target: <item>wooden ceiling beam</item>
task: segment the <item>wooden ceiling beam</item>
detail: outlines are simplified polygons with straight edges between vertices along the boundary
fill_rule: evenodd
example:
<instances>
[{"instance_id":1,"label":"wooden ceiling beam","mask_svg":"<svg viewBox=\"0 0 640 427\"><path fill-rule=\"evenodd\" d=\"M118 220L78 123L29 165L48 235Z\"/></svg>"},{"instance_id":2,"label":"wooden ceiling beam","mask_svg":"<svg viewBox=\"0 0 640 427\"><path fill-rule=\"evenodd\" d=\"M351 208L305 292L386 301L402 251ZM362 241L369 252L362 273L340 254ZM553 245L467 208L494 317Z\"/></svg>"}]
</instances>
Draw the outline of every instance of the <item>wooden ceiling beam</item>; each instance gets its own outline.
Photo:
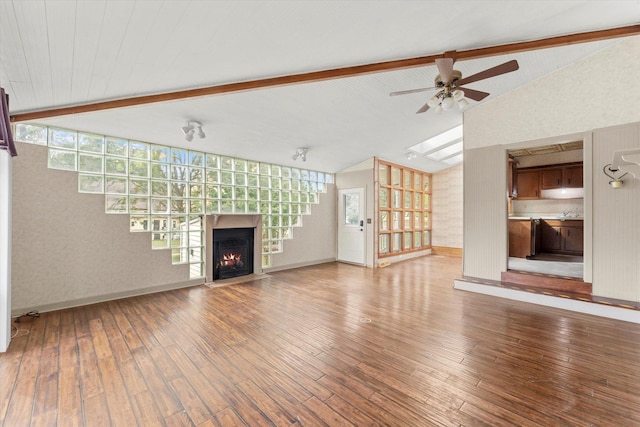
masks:
<instances>
[{"instance_id":1,"label":"wooden ceiling beam","mask_svg":"<svg viewBox=\"0 0 640 427\"><path fill-rule=\"evenodd\" d=\"M288 85L314 82L417 67L433 64L437 58L452 57L457 61L468 60L571 45L576 44L639 35L640 25L631 26L559 36L542 39L468 50L448 52L441 54L361 65L290 75L225 84L192 89L90 103L73 106L19 113L11 116L11 122L21 122L59 116L85 113L103 110L120 108L199 97L216 95Z\"/></svg>"}]
</instances>

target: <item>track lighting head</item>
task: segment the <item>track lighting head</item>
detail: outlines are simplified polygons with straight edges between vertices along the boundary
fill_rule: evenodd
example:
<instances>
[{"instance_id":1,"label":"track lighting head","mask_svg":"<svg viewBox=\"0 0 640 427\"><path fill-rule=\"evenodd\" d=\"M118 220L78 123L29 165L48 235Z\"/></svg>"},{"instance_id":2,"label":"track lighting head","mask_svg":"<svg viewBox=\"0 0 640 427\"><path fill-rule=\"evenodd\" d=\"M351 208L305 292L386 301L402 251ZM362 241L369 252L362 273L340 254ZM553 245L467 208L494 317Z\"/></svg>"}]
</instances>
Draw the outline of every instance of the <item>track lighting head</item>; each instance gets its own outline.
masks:
<instances>
[{"instance_id":1,"label":"track lighting head","mask_svg":"<svg viewBox=\"0 0 640 427\"><path fill-rule=\"evenodd\" d=\"M202 123L195 121L188 121L185 126L181 127L181 129L187 141L192 141L195 133L197 127L198 132L198 136L201 140L206 136L202 128Z\"/></svg>"},{"instance_id":2,"label":"track lighting head","mask_svg":"<svg viewBox=\"0 0 640 427\"><path fill-rule=\"evenodd\" d=\"M299 157L304 163L306 160L306 155L308 151L308 148L306 147L300 147L298 148L297 148L295 153L292 157L293 160L297 160Z\"/></svg>"}]
</instances>

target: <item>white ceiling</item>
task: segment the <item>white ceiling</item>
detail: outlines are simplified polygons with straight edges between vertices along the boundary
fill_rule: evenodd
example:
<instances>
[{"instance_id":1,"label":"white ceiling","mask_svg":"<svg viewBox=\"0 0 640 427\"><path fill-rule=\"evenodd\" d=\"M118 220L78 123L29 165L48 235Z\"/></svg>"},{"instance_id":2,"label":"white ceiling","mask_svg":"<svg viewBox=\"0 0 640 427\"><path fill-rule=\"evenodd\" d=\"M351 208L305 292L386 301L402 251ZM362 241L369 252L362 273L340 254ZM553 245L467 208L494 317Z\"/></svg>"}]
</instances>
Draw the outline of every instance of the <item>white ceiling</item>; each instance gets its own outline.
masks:
<instances>
[{"instance_id":1,"label":"white ceiling","mask_svg":"<svg viewBox=\"0 0 640 427\"><path fill-rule=\"evenodd\" d=\"M640 17L640 1L334 1L143 1L1 0L0 5L0 83L10 95L11 114L286 75L437 54L637 24ZM375 156L432 172L450 166L421 156L408 161L407 148L463 122L460 111L415 113L434 93L426 92L389 98L390 91L432 86L437 70L434 65L353 77L43 119L39 123L287 165L304 165L291 159L297 147L310 147L305 168L336 172ZM617 41L612 40L457 62L455 66L465 77L515 58L521 66L517 72L470 84L470 88L492 93L483 103L550 73ZM207 138L185 142L180 129L188 119L202 121ZM480 104L470 100L472 109Z\"/></svg>"}]
</instances>

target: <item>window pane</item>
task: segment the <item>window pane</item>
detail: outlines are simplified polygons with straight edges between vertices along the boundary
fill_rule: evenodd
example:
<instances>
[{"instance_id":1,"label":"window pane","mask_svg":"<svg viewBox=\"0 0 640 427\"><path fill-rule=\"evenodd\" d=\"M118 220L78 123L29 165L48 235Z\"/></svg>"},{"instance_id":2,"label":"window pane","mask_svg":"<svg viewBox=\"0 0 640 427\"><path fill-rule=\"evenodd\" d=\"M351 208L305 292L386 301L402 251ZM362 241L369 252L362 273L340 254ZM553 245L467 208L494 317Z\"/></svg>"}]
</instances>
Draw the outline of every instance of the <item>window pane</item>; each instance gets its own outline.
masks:
<instances>
[{"instance_id":1,"label":"window pane","mask_svg":"<svg viewBox=\"0 0 640 427\"><path fill-rule=\"evenodd\" d=\"M415 173L414 178L414 187L415 191L421 191L422 189L422 175L418 173Z\"/></svg>"},{"instance_id":2,"label":"window pane","mask_svg":"<svg viewBox=\"0 0 640 427\"><path fill-rule=\"evenodd\" d=\"M417 209L421 209L422 203L422 194L420 193L414 193L414 209L419 210Z\"/></svg>"},{"instance_id":3,"label":"window pane","mask_svg":"<svg viewBox=\"0 0 640 427\"><path fill-rule=\"evenodd\" d=\"M389 185L390 181L389 174L389 166L384 164L380 164L379 167L379 179L380 185L385 185L383 186Z\"/></svg>"},{"instance_id":4,"label":"window pane","mask_svg":"<svg viewBox=\"0 0 640 427\"><path fill-rule=\"evenodd\" d=\"M104 180L102 175L90 175L78 174L78 191L86 193L104 193Z\"/></svg>"},{"instance_id":5,"label":"window pane","mask_svg":"<svg viewBox=\"0 0 640 427\"><path fill-rule=\"evenodd\" d=\"M360 201L358 193L345 193L344 196L344 212L345 224L352 225L357 225L359 221L360 213Z\"/></svg>"},{"instance_id":6,"label":"window pane","mask_svg":"<svg viewBox=\"0 0 640 427\"><path fill-rule=\"evenodd\" d=\"M128 198L125 196L111 196L107 195L105 198L105 207L106 213L128 213Z\"/></svg>"},{"instance_id":7,"label":"window pane","mask_svg":"<svg viewBox=\"0 0 640 427\"><path fill-rule=\"evenodd\" d=\"M389 212L387 211L381 211L380 214L380 230L389 230Z\"/></svg>"},{"instance_id":8,"label":"window pane","mask_svg":"<svg viewBox=\"0 0 640 427\"><path fill-rule=\"evenodd\" d=\"M382 207L389 207L389 189L385 188L381 188L379 192L379 206Z\"/></svg>"},{"instance_id":9,"label":"window pane","mask_svg":"<svg viewBox=\"0 0 640 427\"><path fill-rule=\"evenodd\" d=\"M409 250L412 249L412 233L410 232L405 232L404 235L404 248L405 250Z\"/></svg>"},{"instance_id":10,"label":"window pane","mask_svg":"<svg viewBox=\"0 0 640 427\"><path fill-rule=\"evenodd\" d=\"M79 153L78 158L78 171L83 172L97 173L102 174L103 172L103 163L104 159L103 156Z\"/></svg>"},{"instance_id":11,"label":"window pane","mask_svg":"<svg viewBox=\"0 0 640 427\"><path fill-rule=\"evenodd\" d=\"M404 212L404 229L407 230L411 229L412 228L411 213L412 212Z\"/></svg>"},{"instance_id":12,"label":"window pane","mask_svg":"<svg viewBox=\"0 0 640 427\"><path fill-rule=\"evenodd\" d=\"M15 127L16 131L14 137L16 141L24 142L29 143L40 145L47 145L47 127L43 126L24 124L18 123Z\"/></svg>"},{"instance_id":13,"label":"window pane","mask_svg":"<svg viewBox=\"0 0 640 427\"><path fill-rule=\"evenodd\" d=\"M80 133L79 135L78 150L81 151L103 154L104 150L104 137L98 135L88 134L84 134Z\"/></svg>"},{"instance_id":14,"label":"window pane","mask_svg":"<svg viewBox=\"0 0 640 427\"><path fill-rule=\"evenodd\" d=\"M402 246L402 233L393 233L393 245L392 252L398 252L401 250Z\"/></svg>"},{"instance_id":15,"label":"window pane","mask_svg":"<svg viewBox=\"0 0 640 427\"><path fill-rule=\"evenodd\" d=\"M133 160L129 162L129 175L136 177L149 177L149 163L147 162Z\"/></svg>"},{"instance_id":16,"label":"window pane","mask_svg":"<svg viewBox=\"0 0 640 427\"><path fill-rule=\"evenodd\" d=\"M76 132L59 129L49 128L49 139L48 143L49 147L66 149L71 150L77 150L77 136Z\"/></svg>"},{"instance_id":17,"label":"window pane","mask_svg":"<svg viewBox=\"0 0 640 427\"><path fill-rule=\"evenodd\" d=\"M381 255L388 254L390 250L389 244L390 236L389 234L381 234L379 237L379 252Z\"/></svg>"},{"instance_id":18,"label":"window pane","mask_svg":"<svg viewBox=\"0 0 640 427\"><path fill-rule=\"evenodd\" d=\"M412 192L410 191L405 191L404 194L404 208L407 209L411 209L412 205Z\"/></svg>"},{"instance_id":19,"label":"window pane","mask_svg":"<svg viewBox=\"0 0 640 427\"><path fill-rule=\"evenodd\" d=\"M171 151L169 147L156 145L151 145L151 151L150 156L152 161L164 163L168 163L170 160L170 153Z\"/></svg>"},{"instance_id":20,"label":"window pane","mask_svg":"<svg viewBox=\"0 0 640 427\"><path fill-rule=\"evenodd\" d=\"M401 208L401 203L402 191L400 190L393 190L393 194L392 207L395 208Z\"/></svg>"},{"instance_id":21,"label":"window pane","mask_svg":"<svg viewBox=\"0 0 640 427\"><path fill-rule=\"evenodd\" d=\"M107 176L105 179L105 193L118 194L127 194L128 190L128 179L123 177L114 177Z\"/></svg>"},{"instance_id":22,"label":"window pane","mask_svg":"<svg viewBox=\"0 0 640 427\"><path fill-rule=\"evenodd\" d=\"M149 160L150 156L150 148L149 144L140 142L130 142L129 147L129 157L131 158L145 160Z\"/></svg>"},{"instance_id":23,"label":"window pane","mask_svg":"<svg viewBox=\"0 0 640 427\"><path fill-rule=\"evenodd\" d=\"M400 229L401 228L400 224L401 218L401 212L397 211L394 211L392 215L393 217L393 229L396 230Z\"/></svg>"},{"instance_id":24,"label":"window pane","mask_svg":"<svg viewBox=\"0 0 640 427\"><path fill-rule=\"evenodd\" d=\"M124 140L116 139L107 137L105 141L105 152L110 155L122 157L128 157L128 141Z\"/></svg>"},{"instance_id":25,"label":"window pane","mask_svg":"<svg viewBox=\"0 0 640 427\"><path fill-rule=\"evenodd\" d=\"M417 231L415 232L414 233L414 248L420 248L422 245L422 232L418 231Z\"/></svg>"},{"instance_id":26,"label":"window pane","mask_svg":"<svg viewBox=\"0 0 640 427\"><path fill-rule=\"evenodd\" d=\"M392 186L400 186L401 184L401 172L399 168L393 167L391 169L391 182Z\"/></svg>"},{"instance_id":27,"label":"window pane","mask_svg":"<svg viewBox=\"0 0 640 427\"><path fill-rule=\"evenodd\" d=\"M423 188L425 192L430 191L430 177L427 175L425 175L424 178L424 186Z\"/></svg>"},{"instance_id":28,"label":"window pane","mask_svg":"<svg viewBox=\"0 0 640 427\"><path fill-rule=\"evenodd\" d=\"M76 157L77 153L74 151L58 150L50 148L48 150L48 167L52 169L59 169L63 170L76 171Z\"/></svg>"},{"instance_id":29,"label":"window pane","mask_svg":"<svg viewBox=\"0 0 640 427\"><path fill-rule=\"evenodd\" d=\"M126 159L122 158L110 157L105 157L105 173L113 175L128 175L128 166L127 168L128 163Z\"/></svg>"},{"instance_id":30,"label":"window pane","mask_svg":"<svg viewBox=\"0 0 640 427\"><path fill-rule=\"evenodd\" d=\"M403 187L408 189L412 188L413 182L413 172L406 170L405 169L403 173L404 179L404 183Z\"/></svg>"}]
</instances>

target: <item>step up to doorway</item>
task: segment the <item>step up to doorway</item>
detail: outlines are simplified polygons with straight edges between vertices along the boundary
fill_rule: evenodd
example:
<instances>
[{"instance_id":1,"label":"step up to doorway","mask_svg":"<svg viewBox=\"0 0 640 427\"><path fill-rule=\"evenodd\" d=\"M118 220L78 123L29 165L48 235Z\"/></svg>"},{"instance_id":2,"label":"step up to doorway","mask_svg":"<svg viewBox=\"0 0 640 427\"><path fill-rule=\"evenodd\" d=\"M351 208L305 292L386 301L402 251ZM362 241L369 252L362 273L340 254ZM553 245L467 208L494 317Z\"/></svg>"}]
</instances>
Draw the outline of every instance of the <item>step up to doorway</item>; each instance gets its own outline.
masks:
<instances>
[{"instance_id":1,"label":"step up to doorway","mask_svg":"<svg viewBox=\"0 0 640 427\"><path fill-rule=\"evenodd\" d=\"M574 293L578 294L591 295L592 291L592 284L577 278L550 275L521 271L510 270L501 274L501 281L503 282L516 284L538 289L544 289Z\"/></svg>"}]
</instances>

